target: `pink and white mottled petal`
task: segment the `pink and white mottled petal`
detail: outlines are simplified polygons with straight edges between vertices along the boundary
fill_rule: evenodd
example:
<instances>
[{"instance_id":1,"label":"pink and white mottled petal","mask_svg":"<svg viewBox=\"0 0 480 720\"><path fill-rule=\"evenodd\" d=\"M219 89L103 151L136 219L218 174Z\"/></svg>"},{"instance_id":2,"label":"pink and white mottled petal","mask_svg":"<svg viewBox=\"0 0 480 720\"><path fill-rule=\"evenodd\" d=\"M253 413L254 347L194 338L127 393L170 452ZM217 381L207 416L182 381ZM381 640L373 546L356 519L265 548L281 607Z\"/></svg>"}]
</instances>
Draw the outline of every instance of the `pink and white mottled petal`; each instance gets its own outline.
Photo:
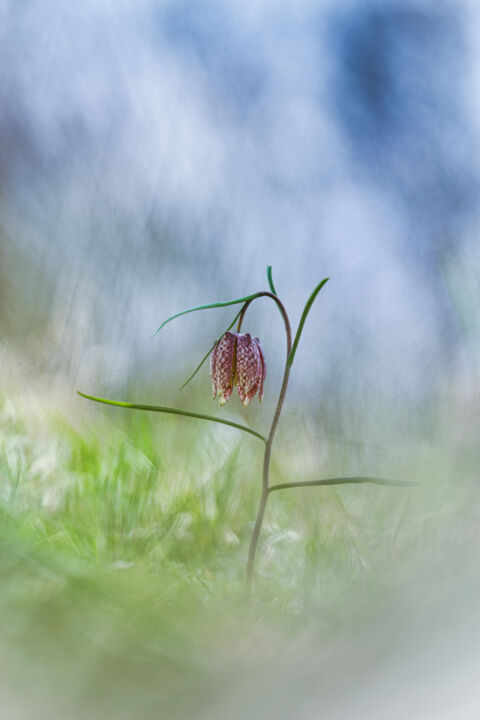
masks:
<instances>
[{"instance_id":1,"label":"pink and white mottled petal","mask_svg":"<svg viewBox=\"0 0 480 720\"><path fill-rule=\"evenodd\" d=\"M210 372L212 387L213 398L215 398L217 393L216 380L216 358L218 346L218 342L214 348L212 352L210 363Z\"/></svg>"},{"instance_id":2,"label":"pink and white mottled petal","mask_svg":"<svg viewBox=\"0 0 480 720\"><path fill-rule=\"evenodd\" d=\"M234 385L236 341L237 342L236 334L227 332L220 340L216 347L214 367L214 375L212 380L215 384L219 398L220 404L224 404L230 396Z\"/></svg>"},{"instance_id":3,"label":"pink and white mottled petal","mask_svg":"<svg viewBox=\"0 0 480 720\"><path fill-rule=\"evenodd\" d=\"M258 345L257 339L253 339L253 346L257 359L257 373L254 385L248 393L249 400L253 398L261 386L262 382L262 374L263 370L262 365L262 361L260 349Z\"/></svg>"},{"instance_id":4,"label":"pink and white mottled petal","mask_svg":"<svg viewBox=\"0 0 480 720\"><path fill-rule=\"evenodd\" d=\"M232 392L234 386L238 385L238 393L243 404L245 407L259 390L259 399L262 400L264 382L266 371L265 361L258 338L253 338L248 334L227 332L219 341L212 352L210 367L213 395L218 397L221 405L225 404Z\"/></svg>"},{"instance_id":5,"label":"pink and white mottled petal","mask_svg":"<svg viewBox=\"0 0 480 720\"><path fill-rule=\"evenodd\" d=\"M246 397L244 402L244 406L247 406L250 401L255 395L257 392L259 388L260 382L259 378L254 386L247 392Z\"/></svg>"},{"instance_id":6,"label":"pink and white mottled petal","mask_svg":"<svg viewBox=\"0 0 480 720\"><path fill-rule=\"evenodd\" d=\"M225 391L219 394L219 399L220 405L224 405L227 401L232 393L233 387L231 384L229 387L225 389Z\"/></svg>"},{"instance_id":7,"label":"pink and white mottled petal","mask_svg":"<svg viewBox=\"0 0 480 720\"><path fill-rule=\"evenodd\" d=\"M261 363L257 346L249 334L239 334L237 340L237 363L236 367L238 386L238 390L242 403L247 406L251 398L255 394L261 371Z\"/></svg>"},{"instance_id":8,"label":"pink and white mottled petal","mask_svg":"<svg viewBox=\"0 0 480 720\"><path fill-rule=\"evenodd\" d=\"M260 341L259 338L254 338L254 342L255 342L258 349L259 354L261 363L261 375L259 393L259 399L261 403L263 397L264 385L266 374L266 365L264 355L260 345Z\"/></svg>"}]
</instances>

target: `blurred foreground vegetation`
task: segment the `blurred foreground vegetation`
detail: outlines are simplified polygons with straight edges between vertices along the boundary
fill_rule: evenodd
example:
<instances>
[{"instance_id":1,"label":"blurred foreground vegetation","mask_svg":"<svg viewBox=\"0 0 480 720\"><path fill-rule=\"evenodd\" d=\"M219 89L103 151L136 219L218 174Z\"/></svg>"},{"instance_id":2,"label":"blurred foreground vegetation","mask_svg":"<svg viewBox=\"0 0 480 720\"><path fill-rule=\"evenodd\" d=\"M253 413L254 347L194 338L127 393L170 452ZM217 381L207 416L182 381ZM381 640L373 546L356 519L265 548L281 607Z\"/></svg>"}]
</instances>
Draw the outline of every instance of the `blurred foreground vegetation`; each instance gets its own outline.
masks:
<instances>
[{"instance_id":1,"label":"blurred foreground vegetation","mask_svg":"<svg viewBox=\"0 0 480 720\"><path fill-rule=\"evenodd\" d=\"M73 388L43 381L28 381L19 374L3 385L0 400L0 604L2 703L10 718L103 717L233 717L242 717L263 702L261 717L292 717L283 698L285 672L299 694L306 676L317 693L327 693L347 671L355 673L384 656L406 633L424 631L475 591L479 528L476 428L447 400L423 438L395 447L341 443L304 419L291 431L286 413L274 450L272 480L310 479L358 470L419 481L414 489L386 489L368 486L279 491L271 496L259 551L253 601L248 607L244 599L244 569L259 493L262 444L236 430L145 413L98 408L74 396Z\"/></svg>"}]
</instances>

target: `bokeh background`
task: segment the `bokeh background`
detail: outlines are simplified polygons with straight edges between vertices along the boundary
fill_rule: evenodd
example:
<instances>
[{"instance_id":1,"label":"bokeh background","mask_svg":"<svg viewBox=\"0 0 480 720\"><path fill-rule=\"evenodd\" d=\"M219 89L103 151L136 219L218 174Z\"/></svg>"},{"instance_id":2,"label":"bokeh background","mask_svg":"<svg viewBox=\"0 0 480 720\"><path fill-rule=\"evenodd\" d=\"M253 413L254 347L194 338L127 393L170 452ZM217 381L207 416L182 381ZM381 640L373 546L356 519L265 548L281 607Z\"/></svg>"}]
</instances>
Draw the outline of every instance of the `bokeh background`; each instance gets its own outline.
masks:
<instances>
[{"instance_id":1,"label":"bokeh background","mask_svg":"<svg viewBox=\"0 0 480 720\"><path fill-rule=\"evenodd\" d=\"M22 637L16 673L2 691L11 717L30 717L32 702L48 717L65 716L63 689L71 700L68 713L127 714L141 702L146 717L158 703L172 717L319 717L405 717L477 717L479 704L471 680L479 670L474 598L477 591L480 334L479 151L480 11L473 0L384 0L265 2L85 0L81 3L0 0L0 371L3 508L7 537L3 561L6 615L5 658ZM310 291L325 275L331 278L310 314L294 366L274 471L285 478L360 473L419 480L421 488L406 495L370 489L287 499L267 526L261 588L253 613L236 605L259 481L252 469L260 457L221 429L196 430L160 417L129 421L75 398L76 388L103 396L219 412L211 398L207 367L183 393L176 391L236 312L230 308L185 316L151 337L163 318L185 307L237 297L266 288L267 263L295 326ZM236 397L221 413L264 430L268 425L282 373L284 341L279 313L264 300L249 309L244 329L260 336L269 365L265 402L243 411ZM113 662L94 690L87 668L103 662L86 641L62 691L56 684L62 655L78 651L78 626L91 637L107 626L105 645L122 666L133 653L142 691L116 687ZM123 539L110 544L115 531L99 510L153 468L153 488L141 501L157 508L150 539L155 559L130 542L144 520L137 495L125 495ZM228 479L231 523L204 548L204 515L222 516L222 498L192 507L195 488L226 482L236 463L250 484L242 492ZM142 565L141 591L160 604L156 617L138 619L140 601L133 592L118 610L110 569ZM105 618L111 613L156 626L155 651L130 627L127 638ZM36 557L66 532L69 569L55 556ZM51 663L45 635L61 605L66 621L54 636ZM158 478L174 477L175 498L167 512ZM52 586L26 577L36 561L56 578ZM213 640L218 614L223 618L221 652ZM38 676L27 661L37 653L46 671ZM85 601L66 588L72 577L82 585ZM100 534L88 550L82 543L95 526ZM173 608L183 605L189 621L183 627ZM109 577L102 602L97 599L104 571ZM18 690L26 684L36 687L31 701ZM102 484L86 490L85 478L101 478ZM107 467L120 453L123 459L115 472ZM167 543L160 529L176 527ZM171 660L180 633L184 645ZM188 530L197 509L199 527ZM94 614L98 600L110 609Z\"/></svg>"}]
</instances>

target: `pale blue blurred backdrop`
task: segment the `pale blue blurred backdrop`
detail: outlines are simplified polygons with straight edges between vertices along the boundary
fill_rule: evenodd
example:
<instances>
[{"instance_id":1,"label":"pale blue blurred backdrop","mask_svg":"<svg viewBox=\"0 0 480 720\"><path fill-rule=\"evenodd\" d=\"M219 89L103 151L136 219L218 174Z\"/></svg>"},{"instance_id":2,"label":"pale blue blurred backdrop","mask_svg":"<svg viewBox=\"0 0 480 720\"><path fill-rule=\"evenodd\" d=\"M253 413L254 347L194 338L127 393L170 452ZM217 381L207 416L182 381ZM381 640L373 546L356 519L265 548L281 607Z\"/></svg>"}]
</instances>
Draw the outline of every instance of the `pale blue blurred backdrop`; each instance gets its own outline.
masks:
<instances>
[{"instance_id":1,"label":"pale blue blurred backdrop","mask_svg":"<svg viewBox=\"0 0 480 720\"><path fill-rule=\"evenodd\" d=\"M311 288L325 275L332 277L311 314L296 364L293 399L340 408L346 414L376 398L393 407L431 401L452 378L478 379L480 323L479 169L480 11L475 2L386 0L266 2L85 0L81 3L4 0L0 4L0 316L3 342L27 359L29 368L65 376L74 387L117 395L141 379L162 393L162 387L179 384L234 314L227 310L182 318L152 341L150 336L164 316L197 303L227 299L266 288L265 266L272 263L277 288L296 322ZM283 351L282 328L276 310L263 301L244 327L261 336L267 355L272 389L280 374Z\"/></svg>"}]
</instances>

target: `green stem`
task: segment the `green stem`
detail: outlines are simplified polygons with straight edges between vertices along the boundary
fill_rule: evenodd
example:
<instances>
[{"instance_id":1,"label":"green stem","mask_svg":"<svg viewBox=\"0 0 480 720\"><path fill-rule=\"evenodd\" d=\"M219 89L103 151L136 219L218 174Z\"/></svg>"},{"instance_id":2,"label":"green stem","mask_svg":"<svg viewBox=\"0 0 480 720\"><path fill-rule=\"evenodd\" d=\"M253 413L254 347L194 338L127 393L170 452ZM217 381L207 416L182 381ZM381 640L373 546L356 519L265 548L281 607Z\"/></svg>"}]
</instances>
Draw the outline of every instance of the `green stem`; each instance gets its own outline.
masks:
<instances>
[{"instance_id":1,"label":"green stem","mask_svg":"<svg viewBox=\"0 0 480 720\"><path fill-rule=\"evenodd\" d=\"M186 309L171 316L162 322L153 335L153 337L167 324L180 316L201 310L225 307L236 304L240 304L256 298L264 293L256 293L244 297L229 301L212 303L193 307Z\"/></svg>"},{"instance_id":2,"label":"green stem","mask_svg":"<svg viewBox=\"0 0 480 720\"><path fill-rule=\"evenodd\" d=\"M285 326L287 344L285 370L275 412L268 437L266 443L263 465L262 482L262 490L254 528L249 549L246 573L247 593L247 598L250 596L253 578L253 574L256 551L264 516L269 492L269 474L271 453L274 437L282 409L287 389L289 376L291 367L287 362L292 348L292 339L290 323L285 307L278 297L272 293L268 292L261 292L257 296L264 296L272 298L276 303L282 315ZM239 321L239 330L249 303L248 301L242 310Z\"/></svg>"},{"instance_id":3,"label":"green stem","mask_svg":"<svg viewBox=\"0 0 480 720\"><path fill-rule=\"evenodd\" d=\"M270 289L271 289L272 293L276 295L278 294L276 290L273 282L272 271L272 266L267 266L267 277Z\"/></svg>"},{"instance_id":4,"label":"green stem","mask_svg":"<svg viewBox=\"0 0 480 720\"><path fill-rule=\"evenodd\" d=\"M381 486L398 487L412 487L418 484L412 481L394 481L386 479L366 476L360 477L341 477L307 481L281 483L270 487L269 492L277 490L287 489L301 487L326 486L331 485L354 484L373 484Z\"/></svg>"},{"instance_id":5,"label":"green stem","mask_svg":"<svg viewBox=\"0 0 480 720\"><path fill-rule=\"evenodd\" d=\"M324 278L316 287L308 299L303 311L295 337L292 349L287 360L287 364L290 366L292 365L307 316L318 294L323 287L328 282L329 278Z\"/></svg>"},{"instance_id":6,"label":"green stem","mask_svg":"<svg viewBox=\"0 0 480 720\"><path fill-rule=\"evenodd\" d=\"M129 409L151 411L178 415L210 421L236 428L248 433L260 439L266 444L267 440L264 436L248 427L234 422L203 414L169 407L141 404L110 400L93 396L77 391L79 395L92 401L105 404Z\"/></svg>"},{"instance_id":7,"label":"green stem","mask_svg":"<svg viewBox=\"0 0 480 720\"><path fill-rule=\"evenodd\" d=\"M246 311L253 300L250 300L245 303L240 312L238 316L236 316L240 319L238 319L237 332L240 332L243 321Z\"/></svg>"}]
</instances>

